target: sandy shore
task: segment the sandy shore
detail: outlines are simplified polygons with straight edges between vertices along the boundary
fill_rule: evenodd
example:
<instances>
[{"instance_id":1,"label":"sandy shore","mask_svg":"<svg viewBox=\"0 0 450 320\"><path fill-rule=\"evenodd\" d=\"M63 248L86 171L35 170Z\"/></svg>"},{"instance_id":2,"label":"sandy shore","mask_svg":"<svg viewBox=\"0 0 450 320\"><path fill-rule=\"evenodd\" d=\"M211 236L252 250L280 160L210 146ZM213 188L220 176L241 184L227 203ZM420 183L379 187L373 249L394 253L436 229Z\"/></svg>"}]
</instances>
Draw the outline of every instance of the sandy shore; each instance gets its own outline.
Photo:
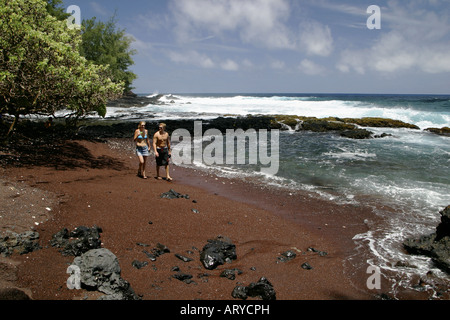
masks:
<instances>
[{"instance_id":1,"label":"sandy shore","mask_svg":"<svg viewBox=\"0 0 450 320\"><path fill-rule=\"evenodd\" d=\"M369 290L366 285L368 275L363 268L352 269L353 262L364 265L365 256L356 254L353 236L367 230L364 221L368 213L364 208L341 206L309 197L304 194L289 194L281 190L263 189L249 182L219 178L208 174L173 166L171 174L174 179L172 183L154 179L155 168L152 157L147 168L150 179L146 180L136 177L137 162L131 141L116 139L107 142L69 141L62 147L55 147L55 154L36 156L36 162L24 161L22 166L1 168L2 188L10 190L15 195L2 193L3 199L10 206L2 214L0 231L13 228L17 231L32 229L39 232L42 249L28 254L3 258L0 262L4 276L0 280L0 287L19 287L35 300L63 300L96 299L101 293L84 290L69 290L66 285L68 265L72 263L73 257L64 256L49 244L53 234L64 228L71 230L79 226L101 226L102 246L112 251L118 258L123 277L143 300L233 300L231 293L238 284L247 285L265 276L273 285L278 300L377 300L384 290ZM199 259L199 253L208 240L220 235L229 238L236 245L237 259L214 270L205 270ZM152 248L161 242L172 251L151 262L143 252L142 242ZM172 277L174 266L194 276L193 283L187 284ZM189 195L189 199L163 199L159 196L170 189ZM234 281L220 276L222 270L236 268L243 271ZM286 250L295 250L297 258L281 264L277 258ZM131 266L134 260L147 261L148 265L140 269ZM176 257L176 253L193 258L192 262L184 262ZM322 256L307 248L313 248L328 253ZM310 271L301 267L306 261L313 267Z\"/></svg>"}]
</instances>

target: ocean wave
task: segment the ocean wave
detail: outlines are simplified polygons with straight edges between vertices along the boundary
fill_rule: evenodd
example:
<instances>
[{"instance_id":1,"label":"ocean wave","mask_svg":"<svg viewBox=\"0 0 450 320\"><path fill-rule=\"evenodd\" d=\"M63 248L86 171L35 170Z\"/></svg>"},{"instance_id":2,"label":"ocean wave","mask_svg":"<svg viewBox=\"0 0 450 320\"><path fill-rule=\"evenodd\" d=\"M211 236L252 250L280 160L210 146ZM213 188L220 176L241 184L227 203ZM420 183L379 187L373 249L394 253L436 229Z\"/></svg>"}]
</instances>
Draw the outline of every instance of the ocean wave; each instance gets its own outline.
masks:
<instances>
[{"instance_id":1,"label":"ocean wave","mask_svg":"<svg viewBox=\"0 0 450 320\"><path fill-rule=\"evenodd\" d=\"M246 95L232 95L218 96L212 95L200 96L168 95L161 99L172 104L165 109L175 112L190 112L198 114L205 112L222 115L226 114L241 115L255 114L272 115L280 114L324 118L328 117L349 118L378 117L399 120L416 125L423 129L431 127L440 127L450 126L450 110L445 107L446 99L437 99L435 104L428 109L424 108L423 100L417 98L412 103L410 99L397 100L393 103L386 103L385 99L377 100L373 97L360 97L349 99L339 98L339 96L302 96L270 95L266 96ZM427 98L430 102L434 98ZM442 107L436 109L435 105Z\"/></svg>"},{"instance_id":2,"label":"ocean wave","mask_svg":"<svg viewBox=\"0 0 450 320\"><path fill-rule=\"evenodd\" d=\"M374 153L370 153L366 151L353 151L355 152L349 151L343 151L341 152L329 152L323 153L323 156L329 157L337 159L356 160L363 160L372 158L376 158L378 156Z\"/></svg>"}]
</instances>

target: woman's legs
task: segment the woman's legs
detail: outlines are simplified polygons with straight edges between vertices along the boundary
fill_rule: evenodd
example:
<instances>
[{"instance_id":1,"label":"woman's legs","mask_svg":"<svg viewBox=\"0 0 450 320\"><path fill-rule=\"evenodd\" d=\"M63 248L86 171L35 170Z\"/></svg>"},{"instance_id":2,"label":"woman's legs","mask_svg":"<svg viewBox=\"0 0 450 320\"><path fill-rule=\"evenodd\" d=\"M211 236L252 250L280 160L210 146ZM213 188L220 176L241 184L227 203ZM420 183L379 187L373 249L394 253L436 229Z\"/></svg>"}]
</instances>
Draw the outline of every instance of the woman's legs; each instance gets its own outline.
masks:
<instances>
[{"instance_id":1,"label":"woman's legs","mask_svg":"<svg viewBox=\"0 0 450 320\"><path fill-rule=\"evenodd\" d=\"M139 160L139 163L138 176L143 178L146 179L147 179L146 172L145 173L146 167L147 157L145 156L140 155L138 156Z\"/></svg>"},{"instance_id":2,"label":"woman's legs","mask_svg":"<svg viewBox=\"0 0 450 320\"><path fill-rule=\"evenodd\" d=\"M146 172L146 168L147 158L149 157L145 156L143 157L142 170L142 177L145 179L147 179Z\"/></svg>"}]
</instances>

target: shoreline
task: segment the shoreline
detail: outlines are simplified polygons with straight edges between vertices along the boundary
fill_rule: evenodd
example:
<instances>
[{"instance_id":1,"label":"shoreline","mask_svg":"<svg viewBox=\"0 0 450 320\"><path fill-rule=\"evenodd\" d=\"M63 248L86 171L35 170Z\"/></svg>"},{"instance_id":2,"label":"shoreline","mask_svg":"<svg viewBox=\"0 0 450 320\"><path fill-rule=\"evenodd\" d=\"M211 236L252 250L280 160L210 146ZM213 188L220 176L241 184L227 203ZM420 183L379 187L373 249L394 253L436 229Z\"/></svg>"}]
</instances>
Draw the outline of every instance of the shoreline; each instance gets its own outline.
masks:
<instances>
[{"instance_id":1,"label":"shoreline","mask_svg":"<svg viewBox=\"0 0 450 320\"><path fill-rule=\"evenodd\" d=\"M225 179L190 169L172 166L170 171L174 181L170 183L153 179L144 180L136 177L136 161L130 139L111 139L106 143L81 140L68 142L60 148L60 160L3 170L2 176L11 183L18 183L53 194L58 203L53 206L49 220L33 227L40 235L40 243L43 248L25 255L13 255L10 259L16 263L17 280L13 284L28 291L34 300L51 300L96 299L100 293L86 290L72 291L64 286L68 276L65 271L74 258L64 256L49 245L52 235L64 228L71 230L82 225L89 227L96 225L103 229L101 235L102 247L109 249L117 256L122 270L122 276L143 300L234 300L230 293L238 283L248 285L265 276L273 285L279 300L375 300L388 291L384 283L380 290L369 290L366 285L368 275L365 268L354 270L347 259L358 259L357 265L364 264L366 257L355 253L355 244L352 240L353 236L367 230L364 221L370 214L366 208L335 204L310 197L302 193L293 196L273 189L262 189L238 179ZM228 237L236 246L237 260L211 271L203 269L197 256L207 241L218 236ZM137 242L153 246L162 242L171 252L160 257L139 270L131 265L134 260L144 261L146 258ZM194 284L187 284L173 278L173 266L193 275ZM159 195L171 189L189 195L190 199L161 199ZM219 276L226 268L237 268L244 271L233 281ZM276 259L286 250L296 250L296 258L282 264ZM190 256L194 260L187 263L174 257L176 253ZM150 178L154 172L154 160L150 156L147 168ZM307 261L313 268L307 271L301 267ZM320 256L309 248L326 252L326 256ZM419 294L412 292L405 297L417 298Z\"/></svg>"}]
</instances>

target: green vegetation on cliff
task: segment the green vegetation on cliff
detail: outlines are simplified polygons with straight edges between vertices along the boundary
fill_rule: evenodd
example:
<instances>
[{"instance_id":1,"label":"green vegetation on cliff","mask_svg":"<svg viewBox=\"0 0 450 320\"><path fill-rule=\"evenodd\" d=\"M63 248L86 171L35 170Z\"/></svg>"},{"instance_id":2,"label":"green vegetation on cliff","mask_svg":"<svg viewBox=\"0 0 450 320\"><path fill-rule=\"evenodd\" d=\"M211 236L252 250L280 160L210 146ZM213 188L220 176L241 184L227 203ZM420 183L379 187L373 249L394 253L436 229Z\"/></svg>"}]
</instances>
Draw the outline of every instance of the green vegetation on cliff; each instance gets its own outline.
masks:
<instances>
[{"instance_id":1,"label":"green vegetation on cliff","mask_svg":"<svg viewBox=\"0 0 450 320\"><path fill-rule=\"evenodd\" d=\"M301 130L307 130L323 132L324 131L347 130L351 130L356 128L356 126L367 127L376 127L401 128L420 129L417 126L403 122L403 121L384 118L372 118L368 117L364 118L343 118L331 117L323 118L309 117L290 115L273 115L272 125L275 127L280 127L279 124L281 123L286 125L293 129L297 127L299 123L302 125L298 128Z\"/></svg>"}]
</instances>

